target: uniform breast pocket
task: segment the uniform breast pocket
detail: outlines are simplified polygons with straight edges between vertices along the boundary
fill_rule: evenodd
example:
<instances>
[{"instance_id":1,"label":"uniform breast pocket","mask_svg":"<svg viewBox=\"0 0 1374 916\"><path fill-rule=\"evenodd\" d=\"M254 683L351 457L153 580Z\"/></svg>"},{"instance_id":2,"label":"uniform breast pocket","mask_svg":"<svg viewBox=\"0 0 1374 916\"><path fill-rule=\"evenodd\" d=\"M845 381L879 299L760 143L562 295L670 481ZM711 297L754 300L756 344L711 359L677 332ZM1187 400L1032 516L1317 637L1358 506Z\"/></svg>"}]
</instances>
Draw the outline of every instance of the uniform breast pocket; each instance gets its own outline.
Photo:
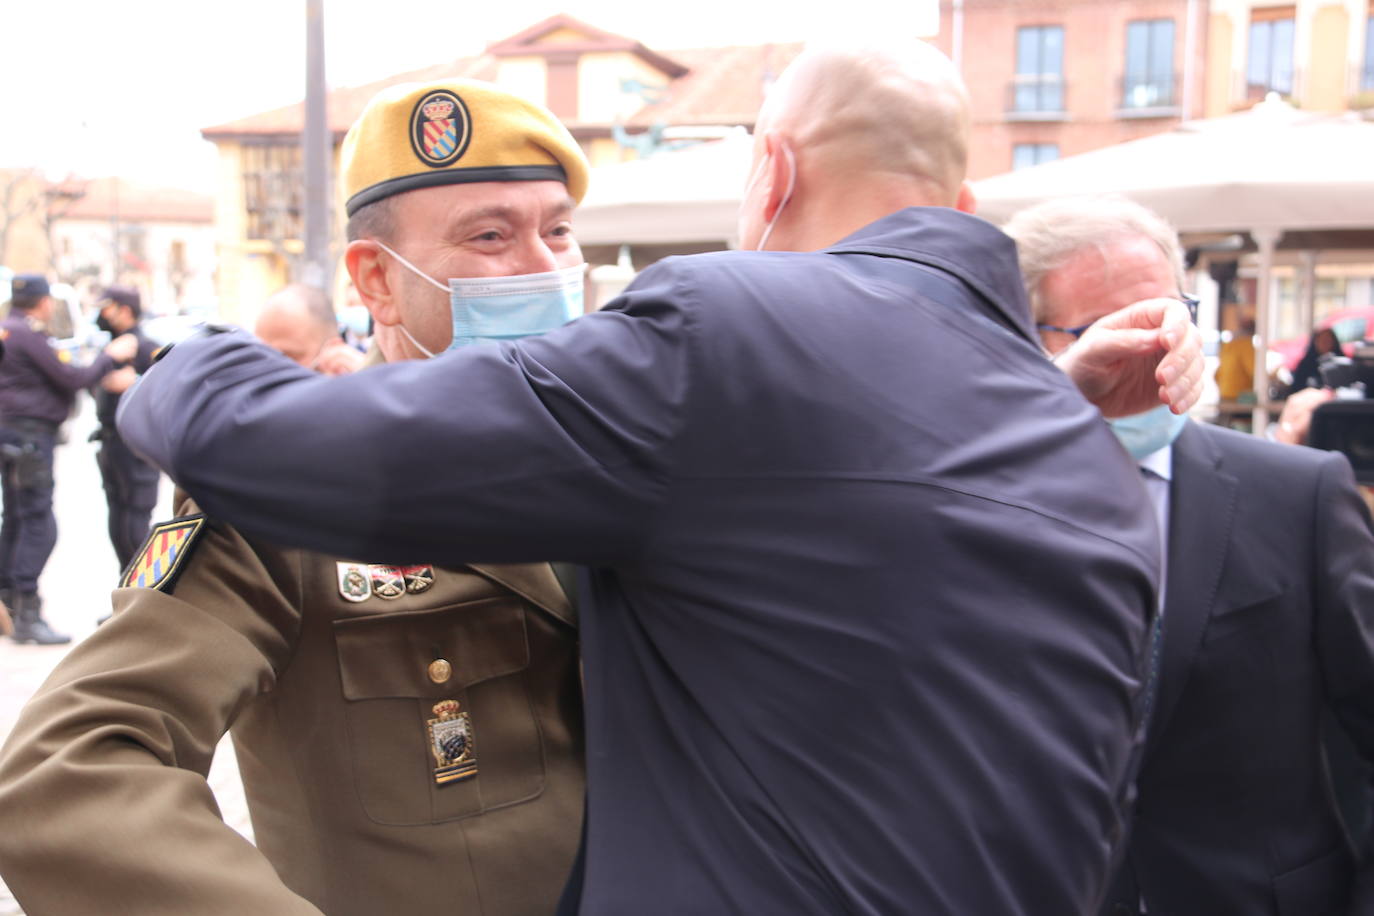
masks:
<instances>
[{"instance_id":1,"label":"uniform breast pocket","mask_svg":"<svg viewBox=\"0 0 1374 916\"><path fill-rule=\"evenodd\" d=\"M459 819L538 797L544 786L544 749L527 688L529 657L524 604L514 597L483 600L434 610L397 612L338 621L334 625L356 788L364 810L377 824L418 825Z\"/></svg>"}]
</instances>

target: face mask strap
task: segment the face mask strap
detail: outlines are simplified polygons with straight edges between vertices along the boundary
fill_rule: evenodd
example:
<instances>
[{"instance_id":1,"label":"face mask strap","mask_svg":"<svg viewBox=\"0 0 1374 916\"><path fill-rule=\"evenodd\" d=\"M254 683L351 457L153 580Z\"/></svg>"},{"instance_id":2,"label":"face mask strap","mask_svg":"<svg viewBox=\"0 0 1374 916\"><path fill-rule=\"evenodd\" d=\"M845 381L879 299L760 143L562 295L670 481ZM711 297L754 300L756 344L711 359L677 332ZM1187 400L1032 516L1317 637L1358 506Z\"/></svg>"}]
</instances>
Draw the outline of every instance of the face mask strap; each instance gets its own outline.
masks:
<instances>
[{"instance_id":1,"label":"face mask strap","mask_svg":"<svg viewBox=\"0 0 1374 916\"><path fill-rule=\"evenodd\" d=\"M396 326L401 333L405 336L410 343L428 358L433 359L436 355L423 345L418 342L403 324L397 324Z\"/></svg>"},{"instance_id":2,"label":"face mask strap","mask_svg":"<svg viewBox=\"0 0 1374 916\"><path fill-rule=\"evenodd\" d=\"M440 283L419 269L384 243L378 240L374 239L372 241L388 253L408 269L426 281L445 292L449 292L449 286Z\"/></svg>"},{"instance_id":3,"label":"face mask strap","mask_svg":"<svg viewBox=\"0 0 1374 916\"><path fill-rule=\"evenodd\" d=\"M789 168L789 177L787 187L783 198L773 216L769 221L756 247L756 251L763 251L780 216L789 202L795 188L796 176L796 169L794 156L789 145L781 144L782 151L786 156Z\"/></svg>"}]
</instances>

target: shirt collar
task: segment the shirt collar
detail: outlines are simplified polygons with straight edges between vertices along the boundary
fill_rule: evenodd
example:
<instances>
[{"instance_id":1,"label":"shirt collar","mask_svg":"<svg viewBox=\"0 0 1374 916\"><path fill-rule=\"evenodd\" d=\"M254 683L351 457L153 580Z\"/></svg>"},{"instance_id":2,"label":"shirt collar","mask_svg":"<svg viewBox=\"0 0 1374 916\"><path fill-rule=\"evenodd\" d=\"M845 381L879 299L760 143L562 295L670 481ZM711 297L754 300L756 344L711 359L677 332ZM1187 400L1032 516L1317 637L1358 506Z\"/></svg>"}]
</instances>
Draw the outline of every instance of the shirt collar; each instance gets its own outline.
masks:
<instances>
[{"instance_id":1,"label":"shirt collar","mask_svg":"<svg viewBox=\"0 0 1374 916\"><path fill-rule=\"evenodd\" d=\"M1166 481L1170 481L1172 472L1172 444L1154 451L1138 461L1139 466L1143 469Z\"/></svg>"}]
</instances>

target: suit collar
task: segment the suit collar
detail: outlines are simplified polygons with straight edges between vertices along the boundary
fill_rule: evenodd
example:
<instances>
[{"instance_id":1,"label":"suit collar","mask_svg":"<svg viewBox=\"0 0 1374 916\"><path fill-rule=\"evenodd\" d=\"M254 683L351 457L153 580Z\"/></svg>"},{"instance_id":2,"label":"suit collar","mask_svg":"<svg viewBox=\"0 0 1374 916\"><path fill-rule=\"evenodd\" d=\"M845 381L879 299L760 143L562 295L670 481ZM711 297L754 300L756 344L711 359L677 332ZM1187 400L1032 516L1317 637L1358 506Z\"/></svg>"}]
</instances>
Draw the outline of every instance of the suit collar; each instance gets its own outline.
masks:
<instances>
[{"instance_id":1,"label":"suit collar","mask_svg":"<svg viewBox=\"0 0 1374 916\"><path fill-rule=\"evenodd\" d=\"M905 208L867 225L824 251L835 254L870 254L901 258L930 266L957 277L979 294L1019 332L1038 346L1018 265L1015 244L1005 233L987 221L951 208L926 206Z\"/></svg>"},{"instance_id":2,"label":"suit collar","mask_svg":"<svg viewBox=\"0 0 1374 916\"><path fill-rule=\"evenodd\" d=\"M1161 659L1160 684L1150 736L1162 734L1182 692L1216 598L1231 537L1239 488L1237 479L1224 470L1222 452L1202 426L1190 422L1173 445L1168 542L1168 579L1165 598L1164 647Z\"/></svg>"}]
</instances>

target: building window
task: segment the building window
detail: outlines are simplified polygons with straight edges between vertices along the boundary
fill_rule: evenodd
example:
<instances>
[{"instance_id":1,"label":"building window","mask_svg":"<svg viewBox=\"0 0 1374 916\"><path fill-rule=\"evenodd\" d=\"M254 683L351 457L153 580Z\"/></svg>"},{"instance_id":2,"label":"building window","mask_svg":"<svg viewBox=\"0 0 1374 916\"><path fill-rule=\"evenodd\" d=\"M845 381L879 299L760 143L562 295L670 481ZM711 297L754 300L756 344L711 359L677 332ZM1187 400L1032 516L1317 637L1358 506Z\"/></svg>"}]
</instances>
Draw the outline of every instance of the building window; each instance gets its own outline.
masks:
<instances>
[{"instance_id":1,"label":"building window","mask_svg":"<svg viewBox=\"0 0 1374 916\"><path fill-rule=\"evenodd\" d=\"M1150 108L1174 106L1174 81L1173 69L1175 24L1172 19L1132 21L1127 25L1125 74L1123 80L1121 104L1123 108Z\"/></svg>"},{"instance_id":2,"label":"building window","mask_svg":"<svg viewBox=\"0 0 1374 916\"><path fill-rule=\"evenodd\" d=\"M1270 91L1283 95L1292 95L1294 86L1294 12L1292 7L1253 9L1249 33L1249 50L1246 93L1247 99L1261 99Z\"/></svg>"},{"instance_id":3,"label":"building window","mask_svg":"<svg viewBox=\"0 0 1374 916\"><path fill-rule=\"evenodd\" d=\"M1064 108L1064 85L1063 66L1064 30L1062 26L1035 26L1018 28L1017 33L1017 49L1015 78L1012 88L1012 110L1019 113L1036 112L1062 112Z\"/></svg>"},{"instance_id":4,"label":"building window","mask_svg":"<svg viewBox=\"0 0 1374 916\"><path fill-rule=\"evenodd\" d=\"M1370 15L1366 23L1366 38L1364 62L1360 85L1362 90L1374 90L1374 15Z\"/></svg>"},{"instance_id":5,"label":"building window","mask_svg":"<svg viewBox=\"0 0 1374 916\"><path fill-rule=\"evenodd\" d=\"M302 238L302 214L303 176L299 143L246 145L243 149L243 176L248 239L279 242Z\"/></svg>"},{"instance_id":6,"label":"building window","mask_svg":"<svg viewBox=\"0 0 1374 916\"><path fill-rule=\"evenodd\" d=\"M1016 170L1059 159L1059 145L1051 143L1014 144L1012 169Z\"/></svg>"}]
</instances>

